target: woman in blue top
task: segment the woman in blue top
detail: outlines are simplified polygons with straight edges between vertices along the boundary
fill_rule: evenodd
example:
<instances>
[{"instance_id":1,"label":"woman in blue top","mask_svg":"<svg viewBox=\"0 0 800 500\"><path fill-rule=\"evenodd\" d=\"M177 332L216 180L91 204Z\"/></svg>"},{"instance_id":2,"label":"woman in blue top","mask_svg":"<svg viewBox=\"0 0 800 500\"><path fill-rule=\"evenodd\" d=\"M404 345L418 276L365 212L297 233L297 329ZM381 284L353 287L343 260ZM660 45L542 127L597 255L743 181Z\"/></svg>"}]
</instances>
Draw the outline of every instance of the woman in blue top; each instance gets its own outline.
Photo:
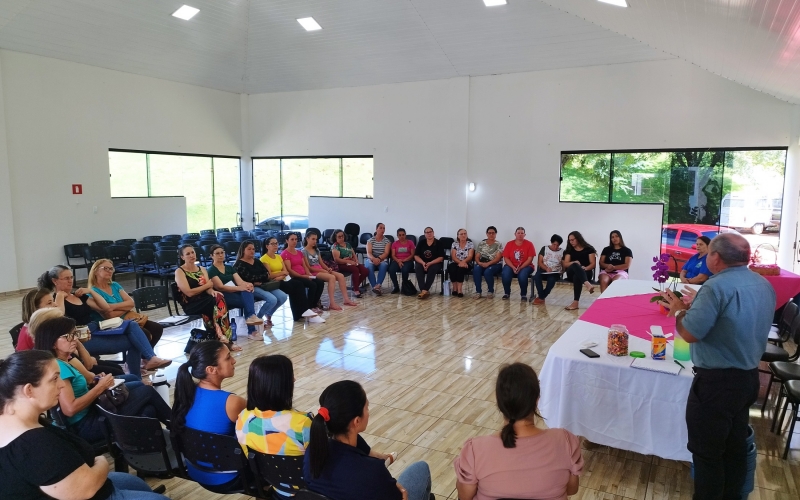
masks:
<instances>
[{"instance_id":1,"label":"woman in blue top","mask_svg":"<svg viewBox=\"0 0 800 500\"><path fill-rule=\"evenodd\" d=\"M369 420L369 407L365 392L358 382L343 380L328 386L323 392L319 400L321 406L311 425L310 440L304 459L303 477L309 489L333 500L429 500L431 496L431 475L427 463L421 461L413 463L395 480L387 469L386 460L394 461L393 455L385 455L373 451L359 433L365 431Z\"/></svg>"},{"instance_id":2,"label":"woman in blue top","mask_svg":"<svg viewBox=\"0 0 800 500\"><path fill-rule=\"evenodd\" d=\"M172 432L179 436L186 428L235 437L235 423L239 414L246 407L246 402L242 397L220 389L224 379L233 377L236 360L232 357L227 345L217 340L213 340L197 344L191 351L188 361L180 366L177 374L172 413ZM206 488L217 493L224 493L241 489L242 481L237 473L208 473L198 469L187 462L186 467L189 476Z\"/></svg>"},{"instance_id":3,"label":"woman in blue top","mask_svg":"<svg viewBox=\"0 0 800 500\"><path fill-rule=\"evenodd\" d=\"M693 255L684 265L680 274L680 280L682 283L695 284L703 284L707 279L713 275L707 266L706 261L708 253L708 246L711 240L706 236L699 236L696 241L697 254Z\"/></svg>"}]
</instances>

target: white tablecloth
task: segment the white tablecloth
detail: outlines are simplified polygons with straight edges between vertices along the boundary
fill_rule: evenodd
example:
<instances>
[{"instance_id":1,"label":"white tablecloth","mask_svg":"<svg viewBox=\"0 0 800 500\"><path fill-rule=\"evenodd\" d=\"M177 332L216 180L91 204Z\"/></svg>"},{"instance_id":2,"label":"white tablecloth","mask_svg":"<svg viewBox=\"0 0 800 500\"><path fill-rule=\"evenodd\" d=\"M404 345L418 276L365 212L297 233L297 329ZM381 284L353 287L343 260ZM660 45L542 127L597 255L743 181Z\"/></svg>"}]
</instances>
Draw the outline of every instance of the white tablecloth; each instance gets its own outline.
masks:
<instances>
[{"instance_id":1,"label":"white tablecloth","mask_svg":"<svg viewBox=\"0 0 800 500\"><path fill-rule=\"evenodd\" d=\"M686 367L678 376L630 368L631 357L615 357L607 354L607 327L578 320L550 348L540 374L541 385L540 411L549 427L562 427L595 443L649 455L654 455L667 459L690 461L692 456L686 448L688 438L685 417L686 402L692 381L691 362L680 362ZM652 293L653 281L617 280L597 299L648 293ZM650 353L650 342L630 335L629 350ZM580 353L580 344L585 340L594 340L598 345L593 349L601 358L591 359ZM667 349L666 363L673 363L671 342Z\"/></svg>"}]
</instances>

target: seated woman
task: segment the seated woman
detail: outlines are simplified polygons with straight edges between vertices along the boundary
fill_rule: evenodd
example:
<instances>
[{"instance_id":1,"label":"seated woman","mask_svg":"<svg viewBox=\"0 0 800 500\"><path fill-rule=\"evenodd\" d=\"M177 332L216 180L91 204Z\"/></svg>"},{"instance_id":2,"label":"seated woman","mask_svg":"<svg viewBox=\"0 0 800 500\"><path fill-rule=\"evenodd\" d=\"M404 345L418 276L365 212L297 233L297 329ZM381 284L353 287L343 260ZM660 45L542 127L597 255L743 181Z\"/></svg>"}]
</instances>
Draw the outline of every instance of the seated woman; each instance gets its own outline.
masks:
<instances>
[{"instance_id":1,"label":"seated woman","mask_svg":"<svg viewBox=\"0 0 800 500\"><path fill-rule=\"evenodd\" d=\"M310 310L305 284L300 280L294 280L288 279L289 273L286 268L286 264L279 254L277 254L278 244L277 238L273 237L269 237L264 240L264 246L260 260L265 266L269 280L279 282L280 289L289 296L289 302L294 321L302 320L305 317L314 317L318 314ZM316 287L315 281L312 285Z\"/></svg>"},{"instance_id":2,"label":"seated woman","mask_svg":"<svg viewBox=\"0 0 800 500\"><path fill-rule=\"evenodd\" d=\"M464 277L470 270L470 264L473 260L474 256L474 245L468 238L466 229L458 229L457 236L450 249L451 261L448 265L447 270L453 286L452 295L459 297L463 297L463 287Z\"/></svg>"},{"instance_id":3,"label":"seated woman","mask_svg":"<svg viewBox=\"0 0 800 500\"><path fill-rule=\"evenodd\" d=\"M376 232L368 241L366 247L366 257L365 266L368 271L367 277L372 287L373 293L380 296L382 293L382 284L386 274L389 264L388 260L391 248L391 242L384 236L385 230L385 225L379 222L376 226ZM376 270L378 275L376 280L375 274Z\"/></svg>"},{"instance_id":4,"label":"seated woman","mask_svg":"<svg viewBox=\"0 0 800 500\"><path fill-rule=\"evenodd\" d=\"M248 332L251 336L256 330L256 325L263 324L263 320L255 314L254 286L241 278L234 268L225 263L226 252L221 245L213 244L209 250L212 260L212 264L207 270L209 277L213 283L213 288L223 294L227 307L241 308L244 314ZM231 322L232 331L236 323Z\"/></svg>"},{"instance_id":5,"label":"seated woman","mask_svg":"<svg viewBox=\"0 0 800 500\"><path fill-rule=\"evenodd\" d=\"M351 287L356 298L361 298L360 285L367 277L368 271L366 267L358 262L357 256L351 245L347 242L345 233L341 230L336 230L332 237L333 243L331 250L335 263L339 266L339 270L343 272L351 272Z\"/></svg>"},{"instance_id":6,"label":"seated woman","mask_svg":"<svg viewBox=\"0 0 800 500\"><path fill-rule=\"evenodd\" d=\"M593 277L596 264L596 251L594 247L586 242L579 231L569 232L567 244L564 254L564 267L567 273L567 279L573 283L573 302L564 309L567 310L574 310L578 309L582 287L585 287L590 294L594 293L594 287L590 281Z\"/></svg>"},{"instance_id":7,"label":"seated woman","mask_svg":"<svg viewBox=\"0 0 800 500\"><path fill-rule=\"evenodd\" d=\"M559 246L563 243L563 239L559 234L554 234L551 238L550 245L541 247L538 257L538 268L534 276L534 284L536 288L538 296L532 301L534 305L540 305L545 304L545 300L554 287L557 281L563 275L563 259L564 249ZM546 288L543 288L543 279L547 280Z\"/></svg>"},{"instance_id":8,"label":"seated woman","mask_svg":"<svg viewBox=\"0 0 800 500\"><path fill-rule=\"evenodd\" d=\"M496 384L496 395L497 403L506 423L499 434L469 438L454 463L458 496L460 500L488 500L504 498L535 498L557 500L567 500L567 496L577 494L583 463L579 439L567 430L558 428L543 429L536 426L536 418L541 419L537 409L540 392L539 381L534 370L530 366L520 363L515 363L501 367Z\"/></svg>"},{"instance_id":9,"label":"seated woman","mask_svg":"<svg viewBox=\"0 0 800 500\"><path fill-rule=\"evenodd\" d=\"M527 302L528 279L535 269L533 260L536 255L535 247L531 241L525 239L526 233L524 227L518 227L515 231L515 239L508 242L503 251L503 256L505 265L502 271L502 280L504 291L503 300L509 300L511 291L511 284L514 277L518 278L522 302Z\"/></svg>"},{"instance_id":10,"label":"seated woman","mask_svg":"<svg viewBox=\"0 0 800 500\"><path fill-rule=\"evenodd\" d=\"M143 480L131 474L112 472L104 455L96 455L92 446L82 439L47 422L40 416L58 403L60 394L66 385L60 374L61 367L50 351L31 350L13 354L0 362L0 481L3 499L61 499L89 498L96 500L120 500L125 499L148 500L163 500L168 498L154 492Z\"/></svg>"},{"instance_id":11,"label":"seated woman","mask_svg":"<svg viewBox=\"0 0 800 500\"><path fill-rule=\"evenodd\" d=\"M501 261L503 257L503 244L496 240L497 230L495 226L489 226L486 231L487 238L483 240L478 244L474 255L473 278L475 284L476 292L474 298L479 300L482 296L482 278L485 278L487 286L487 298L493 298L494 294L494 276L502 271L502 266Z\"/></svg>"},{"instance_id":12,"label":"seated woman","mask_svg":"<svg viewBox=\"0 0 800 500\"><path fill-rule=\"evenodd\" d=\"M22 351L29 350L34 348L34 338L31 333L29 323L34 313L40 309L51 308L55 307L52 292L45 288L41 288L29 290L24 296L22 302L22 317L23 325L19 334L15 351Z\"/></svg>"},{"instance_id":13,"label":"seated woman","mask_svg":"<svg viewBox=\"0 0 800 500\"><path fill-rule=\"evenodd\" d=\"M601 270L599 274L600 289L601 293L609 286L611 282L620 279L628 279L628 272L632 259L632 251L625 245L621 234L617 229L610 232L610 244L602 250L599 263Z\"/></svg>"},{"instance_id":14,"label":"seated woman","mask_svg":"<svg viewBox=\"0 0 800 500\"><path fill-rule=\"evenodd\" d=\"M236 435L245 452L251 450L265 454L293 456L304 455L309 442L312 415L294 410L292 405L294 385L294 374L292 362L288 357L281 355L258 356L252 361L249 370L247 385L247 407L239 414L236 424Z\"/></svg>"},{"instance_id":15,"label":"seated woman","mask_svg":"<svg viewBox=\"0 0 800 500\"><path fill-rule=\"evenodd\" d=\"M324 289L324 282L315 280L305 264L305 260L301 251L297 249L298 239L297 234L291 233L286 237L286 248L280 255L284 263L286 270L291 277L291 281L295 281L301 283L307 290L308 303L314 313L322 314L322 307L320 299Z\"/></svg>"},{"instance_id":16,"label":"seated woman","mask_svg":"<svg viewBox=\"0 0 800 500\"><path fill-rule=\"evenodd\" d=\"M304 239L302 253L304 260L305 271L316 278L318 283L323 282L327 283L328 287L329 301L329 309L334 310L341 310L341 307L336 304L335 299L335 285L338 282L343 298L343 305L356 306L357 304L349 299L345 278L343 274L332 270L322 261L316 248L318 235L314 233L307 233Z\"/></svg>"},{"instance_id":17,"label":"seated woman","mask_svg":"<svg viewBox=\"0 0 800 500\"><path fill-rule=\"evenodd\" d=\"M66 316L75 320L76 324L87 327L96 333L99 328L93 314L100 314L110 309L103 294L84 288L72 289L74 279L72 270L66 266L56 265L39 277L39 286L55 292L55 304ZM156 370L170 365L172 361L156 356L149 339L141 327L134 321L128 321L120 334L110 335L94 334L83 344L87 351L94 356L105 354L125 353L129 373L140 378L142 371ZM96 268L95 275L106 272ZM145 359L144 364L140 365L141 359ZM127 295L123 290L119 293Z\"/></svg>"},{"instance_id":18,"label":"seated woman","mask_svg":"<svg viewBox=\"0 0 800 500\"><path fill-rule=\"evenodd\" d=\"M222 293L213 290L213 282L209 279L205 269L196 265L196 255L193 245L184 244L178 250L181 265L175 272L175 281L180 295L176 298L181 304L186 314L196 314L201 315L205 329L211 337L215 337L222 342L228 344L231 351L242 351L241 347L235 344L231 339L232 334L229 321L227 306Z\"/></svg>"},{"instance_id":19,"label":"seated woman","mask_svg":"<svg viewBox=\"0 0 800 500\"><path fill-rule=\"evenodd\" d=\"M684 264L680 274L680 279L681 283L697 284L701 284L714 274L708 268L706 261L708 254L708 246L712 240L706 236L699 236L696 241L696 247L697 253L691 257Z\"/></svg>"},{"instance_id":20,"label":"seated woman","mask_svg":"<svg viewBox=\"0 0 800 500\"><path fill-rule=\"evenodd\" d=\"M74 320L67 317L60 317L45 321L37 328L35 346L37 350L47 351L55 355L60 371L60 377L67 382L58 394L58 402L69 429L92 444L105 438L105 423L95 405L97 398L115 385L115 378L109 374L100 376L88 375L80 361L72 356L79 353L79 345ZM140 382L125 382L129 392L128 398L117 410L123 415L157 418L162 424L169 425L170 409L153 387L144 385Z\"/></svg>"},{"instance_id":21,"label":"seated woman","mask_svg":"<svg viewBox=\"0 0 800 500\"><path fill-rule=\"evenodd\" d=\"M280 289L280 282L271 280L264 264L255 258L255 244L251 241L245 241L240 245L237 255L237 259L233 267L243 280L253 285L253 293L256 298L265 302L257 313L258 318L266 316L266 326L273 326L272 315L288 300L288 295Z\"/></svg>"},{"instance_id":22,"label":"seated woman","mask_svg":"<svg viewBox=\"0 0 800 500\"><path fill-rule=\"evenodd\" d=\"M179 367L175 384L174 401L172 409L172 433L178 437L186 428L225 435L235 436L235 423L238 416L245 407L245 400L235 394L222 390L221 386L224 380L234 376L236 361L225 344L213 340L197 344L191 351L188 361ZM241 488L243 482L237 473L206 473L187 463L186 468L190 477L207 488L218 493L224 493Z\"/></svg>"},{"instance_id":23,"label":"seated woman","mask_svg":"<svg viewBox=\"0 0 800 500\"><path fill-rule=\"evenodd\" d=\"M430 500L431 478L428 464L424 462L411 463L398 478L394 479L384 463L392 456L374 452L359 434L367 429L369 418L369 404L364 389L356 381L344 380L329 385L322 393L319 400L321 407L312 421L308 451L304 457L303 477L310 490L321 494L332 500Z\"/></svg>"},{"instance_id":24,"label":"seated woman","mask_svg":"<svg viewBox=\"0 0 800 500\"><path fill-rule=\"evenodd\" d=\"M415 247L414 242L406 238L406 230L400 227L397 231L397 240L391 246L391 261L388 268L388 273L392 282L393 286L392 294L400 293L401 289L397 279L397 272L401 273L402 282L407 281L409 274L413 269L414 265Z\"/></svg>"},{"instance_id":25,"label":"seated woman","mask_svg":"<svg viewBox=\"0 0 800 500\"><path fill-rule=\"evenodd\" d=\"M98 259L93 265L89 272L88 279L88 285L90 289L85 292L93 292L96 304L102 311L93 313L93 317L98 320L119 317L125 318L130 313L136 317L135 305L133 300L117 282L112 281L114 271L113 262L107 259ZM156 322L148 320L142 324L138 324L148 337L151 348L155 346L162 336L164 327ZM101 302L97 296L105 300L105 303Z\"/></svg>"},{"instance_id":26,"label":"seated woman","mask_svg":"<svg viewBox=\"0 0 800 500\"><path fill-rule=\"evenodd\" d=\"M23 327L20 332L20 340L15 348L17 352L33 349L35 344L35 333L41 323L49 319L64 316L63 312L55 307L45 307L34 311L30 316L27 323ZM25 346L22 345L23 334L25 339Z\"/></svg>"},{"instance_id":27,"label":"seated woman","mask_svg":"<svg viewBox=\"0 0 800 500\"><path fill-rule=\"evenodd\" d=\"M430 290L437 276L442 272L445 253L440 244L439 240L435 238L434 231L431 227L426 227L424 231L425 238L419 241L415 249L415 273L420 291L418 295L418 299L426 299L430 297Z\"/></svg>"}]
</instances>

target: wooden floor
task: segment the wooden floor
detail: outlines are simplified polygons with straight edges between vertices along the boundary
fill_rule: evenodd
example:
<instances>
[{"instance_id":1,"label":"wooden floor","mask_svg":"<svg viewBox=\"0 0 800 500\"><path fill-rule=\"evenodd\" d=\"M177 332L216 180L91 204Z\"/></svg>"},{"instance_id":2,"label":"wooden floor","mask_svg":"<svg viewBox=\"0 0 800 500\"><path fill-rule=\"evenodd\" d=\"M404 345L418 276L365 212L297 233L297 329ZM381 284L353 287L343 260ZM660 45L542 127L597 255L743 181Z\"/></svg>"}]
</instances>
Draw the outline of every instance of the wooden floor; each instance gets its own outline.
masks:
<instances>
[{"instance_id":1,"label":"wooden floor","mask_svg":"<svg viewBox=\"0 0 800 500\"><path fill-rule=\"evenodd\" d=\"M430 464L436 498L456 498L452 461L467 437L497 432L503 423L494 401L493 387L500 364L520 360L540 370L550 345L568 328L597 295L582 297L580 311L567 312L562 309L571 301L572 286L558 285L544 307L520 302L516 287L510 300L445 297L435 294L427 301L399 295L376 296L365 293L358 306L332 312L325 324L306 325L292 322L287 306L281 309L273 319L275 326L265 332L264 341L239 340L244 349L237 357L236 376L224 387L245 397L248 363L258 355L282 353L293 359L296 374L295 407L303 411L317 411L320 392L333 381L354 379L364 386L370 402L370 423L364 437L378 451L399 453L398 461L389 468L396 477L411 461L424 460ZM687 467L680 463L605 447L583 450L585 465L579 493L573 499L691 499L692 484ZM797 429L789 462L780 459L785 439L769 433L769 421L755 407L751 412L758 450L756 489L750 499L795 500L800 497L800 440ZM167 330L156 349L158 355L176 360L166 373L173 380L179 364L185 360L183 350L191 324ZM167 484L167 495L174 499L235 499L235 495L215 495L186 480L175 479L166 481L152 480L150 484ZM0 327L5 332L20 321L20 295L0 296ZM9 335L1 335L0 357L12 352ZM130 280L120 280L129 292L134 286ZM166 311L158 311L151 318L166 317Z\"/></svg>"}]
</instances>

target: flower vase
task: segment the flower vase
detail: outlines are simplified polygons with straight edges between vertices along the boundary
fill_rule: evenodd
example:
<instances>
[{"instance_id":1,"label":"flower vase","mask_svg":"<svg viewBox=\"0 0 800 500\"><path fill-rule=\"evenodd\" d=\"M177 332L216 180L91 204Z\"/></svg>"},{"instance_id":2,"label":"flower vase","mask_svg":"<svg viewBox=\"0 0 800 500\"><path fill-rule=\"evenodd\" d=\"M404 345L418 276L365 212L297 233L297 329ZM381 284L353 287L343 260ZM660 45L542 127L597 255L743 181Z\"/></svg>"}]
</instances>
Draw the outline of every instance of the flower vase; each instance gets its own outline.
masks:
<instances>
[{"instance_id":1,"label":"flower vase","mask_svg":"<svg viewBox=\"0 0 800 500\"><path fill-rule=\"evenodd\" d=\"M661 301L658 301L659 312L663 315L665 316L668 315L669 311L664 305L665 304Z\"/></svg>"}]
</instances>

